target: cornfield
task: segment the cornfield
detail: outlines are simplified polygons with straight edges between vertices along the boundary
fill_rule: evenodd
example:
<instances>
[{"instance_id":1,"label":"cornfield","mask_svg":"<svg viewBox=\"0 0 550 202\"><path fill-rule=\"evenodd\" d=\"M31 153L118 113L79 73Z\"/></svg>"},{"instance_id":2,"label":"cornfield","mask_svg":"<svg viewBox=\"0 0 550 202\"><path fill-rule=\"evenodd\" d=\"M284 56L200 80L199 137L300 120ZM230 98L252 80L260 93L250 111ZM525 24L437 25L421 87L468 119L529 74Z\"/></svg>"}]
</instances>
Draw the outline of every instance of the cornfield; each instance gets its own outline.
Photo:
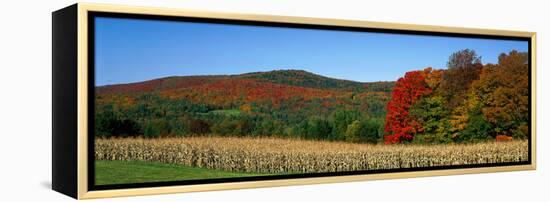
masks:
<instances>
[{"instance_id":1,"label":"cornfield","mask_svg":"<svg viewBox=\"0 0 550 202\"><path fill-rule=\"evenodd\" d=\"M472 144L430 145L375 145L287 139L267 138L208 137L189 137L187 138L165 138L155 139L131 138L95 139L95 160L148 161L230 171L267 173L300 173L349 171L422 167L475 164L528 161L528 141L492 142Z\"/></svg>"}]
</instances>

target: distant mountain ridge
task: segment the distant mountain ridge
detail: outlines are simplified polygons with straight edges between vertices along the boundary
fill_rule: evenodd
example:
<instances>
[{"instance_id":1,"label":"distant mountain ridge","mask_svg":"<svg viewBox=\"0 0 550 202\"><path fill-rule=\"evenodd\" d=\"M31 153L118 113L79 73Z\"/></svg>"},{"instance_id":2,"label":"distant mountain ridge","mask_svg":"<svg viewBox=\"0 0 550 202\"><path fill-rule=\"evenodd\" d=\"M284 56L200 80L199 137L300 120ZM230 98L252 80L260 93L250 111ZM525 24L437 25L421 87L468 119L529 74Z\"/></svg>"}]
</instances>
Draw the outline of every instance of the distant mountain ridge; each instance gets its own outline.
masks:
<instances>
[{"instance_id":1,"label":"distant mountain ridge","mask_svg":"<svg viewBox=\"0 0 550 202\"><path fill-rule=\"evenodd\" d=\"M257 72L249 73L238 75L238 77L245 78L259 79L268 82L296 86L316 88L322 88L345 89L356 89L364 87L365 83L347 80L337 79L323 76L302 70L272 70L274 71L262 72Z\"/></svg>"},{"instance_id":2,"label":"distant mountain ridge","mask_svg":"<svg viewBox=\"0 0 550 202\"><path fill-rule=\"evenodd\" d=\"M194 76L174 76L133 83L123 84L115 84L95 87L98 94L121 93L129 93L146 92L174 90L209 84L223 80L250 80L258 82L263 82L298 87L352 91L362 92L366 91L379 92L390 92L395 82L391 81L369 82L359 82L332 78L316 74L302 70L275 70L264 72L254 72L235 75L216 75Z\"/></svg>"}]
</instances>

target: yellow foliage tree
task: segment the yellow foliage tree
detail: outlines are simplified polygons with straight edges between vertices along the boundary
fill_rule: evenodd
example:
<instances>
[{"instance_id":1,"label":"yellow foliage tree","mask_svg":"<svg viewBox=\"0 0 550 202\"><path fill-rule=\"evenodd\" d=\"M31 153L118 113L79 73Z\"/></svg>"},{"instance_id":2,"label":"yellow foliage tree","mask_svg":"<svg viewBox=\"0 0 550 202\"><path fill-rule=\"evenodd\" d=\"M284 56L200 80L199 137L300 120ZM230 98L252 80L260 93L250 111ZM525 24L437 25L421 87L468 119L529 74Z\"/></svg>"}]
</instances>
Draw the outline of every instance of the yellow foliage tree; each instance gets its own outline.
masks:
<instances>
[{"instance_id":1,"label":"yellow foliage tree","mask_svg":"<svg viewBox=\"0 0 550 202\"><path fill-rule=\"evenodd\" d=\"M487 65L484 67L479 80L472 84L470 103L475 104L479 103L481 106L481 111L486 120L494 126L496 134L511 135L518 137L525 137L528 132L529 108L529 74L528 57L527 53L521 52L513 51L508 54L500 54L498 65Z\"/></svg>"}]
</instances>

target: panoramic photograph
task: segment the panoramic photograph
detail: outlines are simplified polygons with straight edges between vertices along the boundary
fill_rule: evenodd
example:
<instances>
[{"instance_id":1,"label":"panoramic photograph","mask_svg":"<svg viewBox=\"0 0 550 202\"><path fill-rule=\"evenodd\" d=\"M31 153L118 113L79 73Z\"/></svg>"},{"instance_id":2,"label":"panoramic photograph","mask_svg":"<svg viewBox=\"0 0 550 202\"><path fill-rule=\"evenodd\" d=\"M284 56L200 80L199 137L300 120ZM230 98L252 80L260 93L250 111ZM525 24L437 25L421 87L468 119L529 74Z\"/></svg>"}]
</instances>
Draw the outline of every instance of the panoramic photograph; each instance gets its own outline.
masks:
<instances>
[{"instance_id":1,"label":"panoramic photograph","mask_svg":"<svg viewBox=\"0 0 550 202\"><path fill-rule=\"evenodd\" d=\"M530 129L530 86L529 43L521 40L334 30L123 18L96 17L94 35L95 92L94 103L94 185L110 185L268 176L410 169L432 169L528 162Z\"/></svg>"}]
</instances>

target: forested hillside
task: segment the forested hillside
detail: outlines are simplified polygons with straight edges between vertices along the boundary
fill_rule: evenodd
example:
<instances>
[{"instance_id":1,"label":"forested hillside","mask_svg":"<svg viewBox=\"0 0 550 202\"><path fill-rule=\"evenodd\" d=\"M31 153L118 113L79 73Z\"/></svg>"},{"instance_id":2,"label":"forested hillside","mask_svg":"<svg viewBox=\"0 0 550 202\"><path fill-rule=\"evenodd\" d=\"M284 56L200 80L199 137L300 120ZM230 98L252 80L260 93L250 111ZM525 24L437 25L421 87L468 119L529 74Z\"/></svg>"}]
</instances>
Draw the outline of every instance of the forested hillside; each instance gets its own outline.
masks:
<instances>
[{"instance_id":1,"label":"forested hillside","mask_svg":"<svg viewBox=\"0 0 550 202\"><path fill-rule=\"evenodd\" d=\"M364 83L330 78L299 70L276 70L268 72L257 72L238 75L170 77L135 83L96 87L96 132L98 136L144 136L148 137L167 136L188 136L209 134L225 136L272 136L317 139L360 141L376 142L381 139L385 107L395 82L374 82ZM363 136L365 130L370 130L370 136Z\"/></svg>"}]
</instances>

